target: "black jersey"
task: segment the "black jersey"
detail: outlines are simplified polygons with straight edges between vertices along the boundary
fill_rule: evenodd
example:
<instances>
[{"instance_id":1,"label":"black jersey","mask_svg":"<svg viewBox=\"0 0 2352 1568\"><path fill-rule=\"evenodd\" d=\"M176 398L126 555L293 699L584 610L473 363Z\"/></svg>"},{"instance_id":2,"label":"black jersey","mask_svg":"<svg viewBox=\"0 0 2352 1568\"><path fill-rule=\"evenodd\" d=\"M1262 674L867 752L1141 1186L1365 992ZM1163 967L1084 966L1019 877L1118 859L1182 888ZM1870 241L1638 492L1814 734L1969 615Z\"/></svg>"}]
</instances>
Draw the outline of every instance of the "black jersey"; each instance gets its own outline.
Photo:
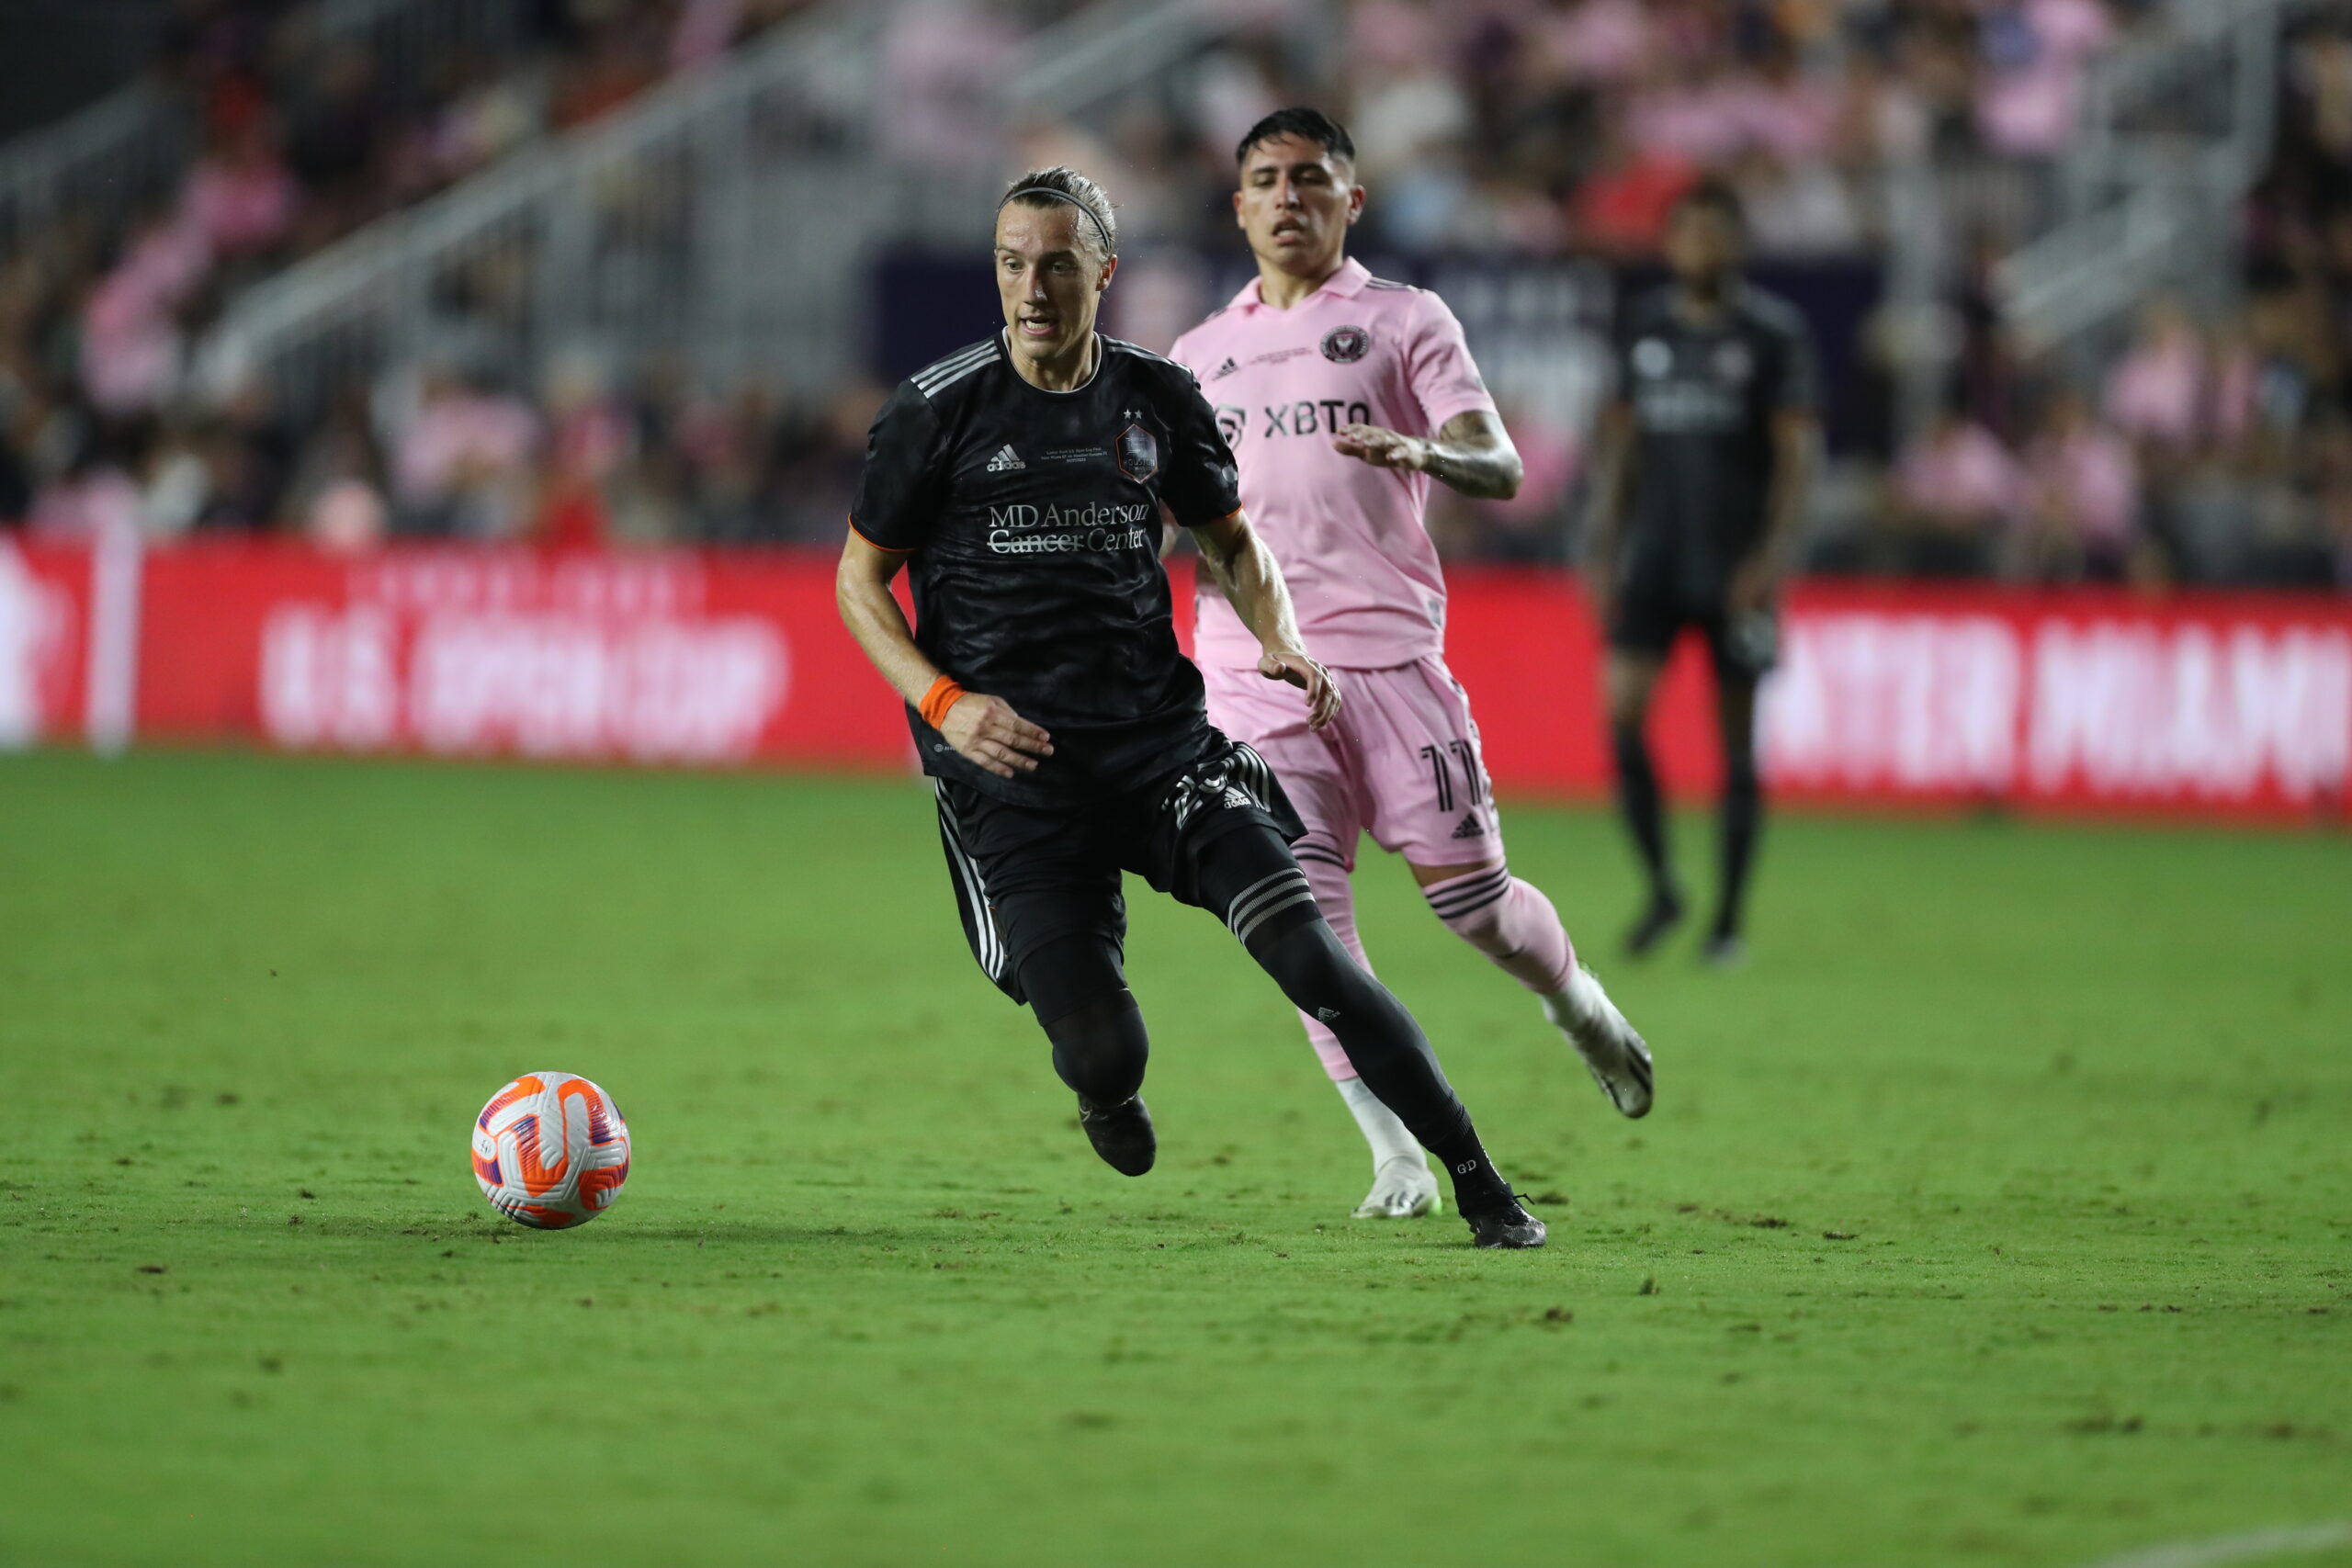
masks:
<instances>
[{"instance_id":1,"label":"black jersey","mask_svg":"<svg viewBox=\"0 0 2352 1568\"><path fill-rule=\"evenodd\" d=\"M1019 805L1058 805L1141 786L1182 770L1208 741L1202 680L1175 638L1169 582L1159 560L1161 503L1187 527L1218 521L1239 509L1236 462L1189 370L1118 339L1097 336L1095 373L1084 386L1058 394L1029 384L1011 365L1002 335L951 355L899 384L875 422L851 523L870 544L911 555L917 643L931 660L967 689L1001 697L1051 735L1055 751L1031 774L1007 781L969 763L909 708L923 771Z\"/></svg>"},{"instance_id":2,"label":"black jersey","mask_svg":"<svg viewBox=\"0 0 2352 1568\"><path fill-rule=\"evenodd\" d=\"M1763 536L1775 462L1773 417L1782 411L1812 409L1816 398L1814 352L1801 313L1778 298L1744 285L1736 286L1714 321L1698 326L1675 308L1671 287L1643 296L1628 310L1618 351L1619 394L1631 409L1636 434L1634 474L1621 566L1627 585L1693 608L1720 605L1735 568Z\"/></svg>"}]
</instances>

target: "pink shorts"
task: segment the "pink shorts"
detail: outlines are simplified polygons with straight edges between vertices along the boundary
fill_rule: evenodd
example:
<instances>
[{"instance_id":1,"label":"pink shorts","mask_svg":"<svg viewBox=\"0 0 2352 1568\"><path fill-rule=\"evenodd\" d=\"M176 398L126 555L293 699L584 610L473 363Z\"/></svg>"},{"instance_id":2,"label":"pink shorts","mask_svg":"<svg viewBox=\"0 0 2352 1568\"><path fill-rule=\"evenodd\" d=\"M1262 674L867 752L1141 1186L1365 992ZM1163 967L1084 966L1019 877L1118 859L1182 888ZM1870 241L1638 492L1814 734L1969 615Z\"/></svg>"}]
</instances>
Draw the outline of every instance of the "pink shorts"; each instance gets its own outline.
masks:
<instances>
[{"instance_id":1,"label":"pink shorts","mask_svg":"<svg viewBox=\"0 0 2352 1568\"><path fill-rule=\"evenodd\" d=\"M1360 834L1368 831L1382 848L1423 866L1473 865L1504 859L1502 841L1466 694L1438 656L1403 666L1374 670L1333 669L1344 701L1335 723L1319 734L1309 730L1304 692L1248 670L1204 669L1209 718L1229 737L1250 744L1271 765L1308 830L1296 848L1302 858L1331 859L1352 870Z\"/></svg>"}]
</instances>

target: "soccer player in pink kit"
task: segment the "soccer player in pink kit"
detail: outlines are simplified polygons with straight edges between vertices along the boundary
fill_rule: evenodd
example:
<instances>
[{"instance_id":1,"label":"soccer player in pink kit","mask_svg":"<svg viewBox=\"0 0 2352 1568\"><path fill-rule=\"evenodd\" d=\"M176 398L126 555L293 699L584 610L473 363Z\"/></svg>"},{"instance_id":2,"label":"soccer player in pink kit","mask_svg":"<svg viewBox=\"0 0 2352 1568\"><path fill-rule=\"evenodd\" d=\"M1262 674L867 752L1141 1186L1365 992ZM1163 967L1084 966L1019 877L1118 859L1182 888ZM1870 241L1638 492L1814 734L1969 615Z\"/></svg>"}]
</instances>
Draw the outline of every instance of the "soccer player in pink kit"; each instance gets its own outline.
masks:
<instances>
[{"instance_id":1,"label":"soccer player in pink kit","mask_svg":"<svg viewBox=\"0 0 2352 1568\"><path fill-rule=\"evenodd\" d=\"M1431 292L1375 278L1345 254L1347 231L1364 209L1348 132L1317 110L1289 107L1262 119L1240 143L1235 212L1259 265L1259 277L1172 346L1171 356L1195 373L1238 460L1242 503L1284 571L1306 640L1336 674L1347 699L1336 722L1317 732L1297 694L1258 674L1259 643L1214 594L1201 596L1195 645L1213 722L1271 762L1308 830L1294 848L1329 926L1369 970L1355 927L1350 877L1362 833L1405 859L1437 917L1536 996L1621 1113L1639 1118L1652 1104L1649 1051L1577 957L1552 903L1510 872L1466 696L1442 661L1445 583L1422 517L1432 479L1481 498L1515 494L1521 467L1449 309ZM1361 1083L1326 1023L1302 1014L1311 1042L1372 1145L1375 1179L1356 1217L1406 1217L1436 1210L1438 1184L1405 1126Z\"/></svg>"}]
</instances>

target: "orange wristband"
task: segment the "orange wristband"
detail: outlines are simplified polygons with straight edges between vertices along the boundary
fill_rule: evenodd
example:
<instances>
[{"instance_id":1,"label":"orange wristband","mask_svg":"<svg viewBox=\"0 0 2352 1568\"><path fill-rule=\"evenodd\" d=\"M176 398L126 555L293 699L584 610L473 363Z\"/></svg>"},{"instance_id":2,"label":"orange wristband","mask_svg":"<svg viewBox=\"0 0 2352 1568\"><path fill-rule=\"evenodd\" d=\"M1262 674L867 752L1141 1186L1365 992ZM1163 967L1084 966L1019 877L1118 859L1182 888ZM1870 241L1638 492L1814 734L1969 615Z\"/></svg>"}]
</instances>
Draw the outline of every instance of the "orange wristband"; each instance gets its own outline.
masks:
<instances>
[{"instance_id":1,"label":"orange wristband","mask_svg":"<svg viewBox=\"0 0 2352 1568\"><path fill-rule=\"evenodd\" d=\"M950 677L943 674L935 680L917 706L920 715L925 724L935 729L940 728L949 710L967 692Z\"/></svg>"}]
</instances>

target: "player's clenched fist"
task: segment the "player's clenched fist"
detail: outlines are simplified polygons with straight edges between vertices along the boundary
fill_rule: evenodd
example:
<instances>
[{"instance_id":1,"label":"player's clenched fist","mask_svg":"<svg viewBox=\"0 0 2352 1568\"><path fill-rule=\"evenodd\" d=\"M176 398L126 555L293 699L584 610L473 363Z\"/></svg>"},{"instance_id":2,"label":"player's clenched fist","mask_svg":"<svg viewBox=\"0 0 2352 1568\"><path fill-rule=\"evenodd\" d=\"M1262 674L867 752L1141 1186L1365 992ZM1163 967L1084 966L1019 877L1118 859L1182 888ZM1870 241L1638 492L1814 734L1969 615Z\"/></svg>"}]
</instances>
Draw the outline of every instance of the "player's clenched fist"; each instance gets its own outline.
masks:
<instances>
[{"instance_id":1,"label":"player's clenched fist","mask_svg":"<svg viewBox=\"0 0 2352 1568\"><path fill-rule=\"evenodd\" d=\"M1339 686L1326 667L1304 653L1293 650L1268 651L1260 659L1259 671L1266 679L1284 681L1304 690L1308 703L1310 728L1319 730L1327 727L1338 714L1342 699Z\"/></svg>"},{"instance_id":2,"label":"player's clenched fist","mask_svg":"<svg viewBox=\"0 0 2352 1568\"><path fill-rule=\"evenodd\" d=\"M1036 770L1040 759L1053 754L1048 732L1021 717L1006 701L991 695L967 692L953 704L938 728L958 753L993 774L1009 779Z\"/></svg>"}]
</instances>

